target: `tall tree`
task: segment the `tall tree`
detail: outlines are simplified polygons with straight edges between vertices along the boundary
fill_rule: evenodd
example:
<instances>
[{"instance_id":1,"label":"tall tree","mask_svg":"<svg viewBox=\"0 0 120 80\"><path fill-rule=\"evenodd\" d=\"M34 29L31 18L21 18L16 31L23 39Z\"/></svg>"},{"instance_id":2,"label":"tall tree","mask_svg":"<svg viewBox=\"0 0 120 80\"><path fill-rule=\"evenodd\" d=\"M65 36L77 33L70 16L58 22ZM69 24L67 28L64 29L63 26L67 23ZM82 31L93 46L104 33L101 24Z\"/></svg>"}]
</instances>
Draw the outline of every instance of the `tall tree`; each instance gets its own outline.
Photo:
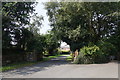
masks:
<instances>
[{"instance_id":1,"label":"tall tree","mask_svg":"<svg viewBox=\"0 0 120 80\"><path fill-rule=\"evenodd\" d=\"M52 2L54 3L46 3L45 6L47 7L45 7L48 12L48 15L50 19L51 25L54 28L52 29L53 31L55 30L57 35L61 37L61 39L69 44L73 50L77 50L76 49L88 44L89 42L93 42L95 43L100 40L105 38L109 38L110 36L114 34L117 26L116 21L118 20L117 17L111 15L109 14L114 14L112 13L117 12L119 4L116 2L108 2L100 3L102 2L97 3L89 2L85 2L75 3L77 2L71 3L70 2L64 3L65 2L56 3Z\"/></svg>"},{"instance_id":2,"label":"tall tree","mask_svg":"<svg viewBox=\"0 0 120 80\"><path fill-rule=\"evenodd\" d=\"M22 38L25 36L24 32L26 31L24 27L28 24L29 24L30 20L30 15L35 11L34 8L36 4L33 2L2 2L2 34L3 38L2 42L3 48L9 48L13 45L17 45L17 47L21 47L22 44L21 43ZM29 35L28 33L27 35Z\"/></svg>"}]
</instances>

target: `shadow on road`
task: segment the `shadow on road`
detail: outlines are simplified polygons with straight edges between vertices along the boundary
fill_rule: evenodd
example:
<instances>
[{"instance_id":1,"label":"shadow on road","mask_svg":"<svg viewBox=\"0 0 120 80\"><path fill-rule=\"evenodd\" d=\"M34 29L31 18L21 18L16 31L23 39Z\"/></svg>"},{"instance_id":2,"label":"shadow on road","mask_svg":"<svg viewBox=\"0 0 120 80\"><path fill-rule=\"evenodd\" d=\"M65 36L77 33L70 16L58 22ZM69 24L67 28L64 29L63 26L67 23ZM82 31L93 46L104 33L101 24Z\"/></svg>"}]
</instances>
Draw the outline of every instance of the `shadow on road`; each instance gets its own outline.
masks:
<instances>
[{"instance_id":1,"label":"shadow on road","mask_svg":"<svg viewBox=\"0 0 120 80\"><path fill-rule=\"evenodd\" d=\"M2 73L5 73L6 73L6 75L4 74L3 75L4 78L8 73L8 75L24 75L33 74L33 73L41 71L46 70L55 66L66 65L66 64L70 64L70 61L67 61L66 58L68 55L66 56L60 56L56 58L52 58L52 59L46 62L39 63L28 67L25 67L13 70L5 72Z\"/></svg>"}]
</instances>

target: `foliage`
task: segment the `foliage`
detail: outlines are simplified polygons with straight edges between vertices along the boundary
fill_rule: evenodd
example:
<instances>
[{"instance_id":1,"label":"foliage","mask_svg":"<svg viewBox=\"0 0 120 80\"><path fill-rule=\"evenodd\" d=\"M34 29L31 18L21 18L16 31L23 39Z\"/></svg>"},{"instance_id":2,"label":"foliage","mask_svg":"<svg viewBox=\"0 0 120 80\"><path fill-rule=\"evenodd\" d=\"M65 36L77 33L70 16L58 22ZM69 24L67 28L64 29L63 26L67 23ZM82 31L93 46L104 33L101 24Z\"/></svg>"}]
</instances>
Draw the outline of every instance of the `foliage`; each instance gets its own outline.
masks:
<instances>
[{"instance_id":1,"label":"foliage","mask_svg":"<svg viewBox=\"0 0 120 80\"><path fill-rule=\"evenodd\" d=\"M40 33L40 29L42 25L42 21L44 20L43 16L38 16L37 14L33 14L35 15L31 16L31 23L29 25L28 30L34 34L35 35L41 34Z\"/></svg>"},{"instance_id":2,"label":"foliage","mask_svg":"<svg viewBox=\"0 0 120 80\"><path fill-rule=\"evenodd\" d=\"M84 46L86 47L81 48L80 52L84 54L84 56L93 56L98 55L96 54L98 50L99 52L99 46L98 48L95 44L94 46L88 47Z\"/></svg>"},{"instance_id":3,"label":"foliage","mask_svg":"<svg viewBox=\"0 0 120 80\"><path fill-rule=\"evenodd\" d=\"M108 61L108 59L104 53L105 52L102 52L100 48L98 46L94 45L92 46L84 46L84 47L80 49L80 51L79 56L78 54L76 61L75 59L74 63L86 64L91 63L99 63Z\"/></svg>"},{"instance_id":4,"label":"foliage","mask_svg":"<svg viewBox=\"0 0 120 80\"><path fill-rule=\"evenodd\" d=\"M110 55L114 55L116 56L119 54L120 50L119 48L120 46L120 17L119 11L120 7L120 2L115 3L111 2L99 2L95 3L89 2L82 2L78 3L74 2L73 3L67 2L66 3L62 2L51 2L45 3L45 9L47 10L47 14L49 17L50 25L52 29L48 34L42 35L41 36L39 28L40 29L42 24L42 20L44 20L42 16L37 16L37 14L33 11L35 11L34 7L36 6L36 2L23 2L25 3L17 2L3 2L2 11L2 34L3 38L2 43L3 50L7 49L11 49L15 47L19 49L24 49L22 50L30 52L29 51L38 53L42 54L46 52L51 55L55 55L58 51L58 47L60 46L60 41L66 42L70 47L71 51L75 51L76 49L80 49L80 53L77 58L78 62L85 63L91 63L102 62L107 61L107 60ZM32 23L30 23L30 18L32 18Z\"/></svg>"},{"instance_id":5,"label":"foliage","mask_svg":"<svg viewBox=\"0 0 120 80\"><path fill-rule=\"evenodd\" d=\"M24 54L20 55L24 57L25 54L26 53L36 53L36 54L38 58L42 58L43 56L43 52L48 51L48 53L52 55L55 54L59 54L57 49L59 46L60 45L58 39L53 35L56 35L51 32L49 34L45 34L45 35L40 34L40 29L42 25L43 17L44 16L39 16L34 12L35 10L36 2L3 2L2 5L2 34L3 38L2 43L3 52L5 52L9 55L13 54L12 53L21 54L19 53L24 53ZM11 50L16 49L15 51L11 51L11 53L8 52L3 50L8 50L6 49ZM19 51L17 51L18 48ZM12 60L11 58L10 62Z\"/></svg>"},{"instance_id":6,"label":"foliage","mask_svg":"<svg viewBox=\"0 0 120 80\"><path fill-rule=\"evenodd\" d=\"M26 42L31 34L29 34L29 32L23 27L26 26L28 24L29 24L31 15L34 11L34 8L36 4L33 2L23 2L25 3L19 2L2 2L2 36L4 36L2 40L3 48L11 48L13 45L20 48L24 48L24 47L26 43Z\"/></svg>"},{"instance_id":7,"label":"foliage","mask_svg":"<svg viewBox=\"0 0 120 80\"><path fill-rule=\"evenodd\" d=\"M40 36L35 36L31 39L30 40L26 46L27 46L27 50L29 51L33 51L38 52L42 54L43 50L44 52L45 42L45 37L42 35L38 35Z\"/></svg>"},{"instance_id":8,"label":"foliage","mask_svg":"<svg viewBox=\"0 0 120 80\"><path fill-rule=\"evenodd\" d=\"M52 32L48 32L50 33L44 35L45 37L45 44L46 42L45 46L46 52L47 50L49 55L54 55L58 53L59 54L58 48L60 45L59 41L56 37Z\"/></svg>"},{"instance_id":9,"label":"foliage","mask_svg":"<svg viewBox=\"0 0 120 80\"><path fill-rule=\"evenodd\" d=\"M94 63L96 59L95 58L98 58L95 56L98 56L99 59L108 60L108 57L111 55L118 55L120 50L119 47L120 33L120 29L119 25L120 21L120 16L119 12L120 6L120 2L114 2L116 3L110 2L99 2L95 3L89 2L82 2L78 3L74 2L73 3L67 2L68 3L60 2L53 2L49 3L46 3L45 6L46 10L50 20L52 28L55 32L54 32L59 38L60 39L70 45L70 49L74 52L77 48L78 49L82 48L84 57L85 59L89 57L89 61L91 62L91 55ZM84 55L85 52L87 55ZM98 48L99 46L99 50L97 50ZM94 45L98 46L96 47ZM87 56L88 54L90 56ZM94 61L93 58L93 56L94 57ZM93 44L90 44L91 43ZM80 58L80 55L79 56Z\"/></svg>"},{"instance_id":10,"label":"foliage","mask_svg":"<svg viewBox=\"0 0 120 80\"><path fill-rule=\"evenodd\" d=\"M117 52L116 47L112 44L109 42L103 41L99 41L98 43L98 47L99 46L101 51L105 53L104 55L110 55L108 56L113 55L115 56Z\"/></svg>"},{"instance_id":11,"label":"foliage","mask_svg":"<svg viewBox=\"0 0 120 80\"><path fill-rule=\"evenodd\" d=\"M56 35L59 36L60 39L70 45L72 51L76 51L75 50L87 45L88 45L89 42L91 42L95 43L100 40L107 37L111 37L115 31L117 26L116 20L117 22L118 20L117 16L114 16L113 13L118 11L119 5L120 3L116 3L110 2L104 3L96 2L98 3L86 2L82 2L78 3L74 2L73 3L67 2L68 3L58 2L50 2L52 3L47 3L45 4L47 12L48 15L51 23L51 26L54 28L51 30L55 30Z\"/></svg>"}]
</instances>

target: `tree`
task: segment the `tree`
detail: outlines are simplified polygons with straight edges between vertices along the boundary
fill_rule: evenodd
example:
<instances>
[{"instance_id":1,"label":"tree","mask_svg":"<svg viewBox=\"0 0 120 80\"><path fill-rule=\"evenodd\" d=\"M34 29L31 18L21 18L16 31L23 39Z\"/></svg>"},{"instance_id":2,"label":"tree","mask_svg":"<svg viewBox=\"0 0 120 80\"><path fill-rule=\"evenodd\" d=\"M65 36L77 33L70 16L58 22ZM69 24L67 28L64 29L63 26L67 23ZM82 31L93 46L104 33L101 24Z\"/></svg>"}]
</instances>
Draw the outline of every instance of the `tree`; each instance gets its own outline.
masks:
<instances>
[{"instance_id":1,"label":"tree","mask_svg":"<svg viewBox=\"0 0 120 80\"><path fill-rule=\"evenodd\" d=\"M40 30L42 23L43 17L41 16L39 16L36 14L32 16L32 22L30 23L28 28L26 29L29 30L30 33L32 33L32 36L28 38L30 39L26 41L28 41L28 42L26 46L28 51L33 51L38 52L42 54L42 52L44 52L45 43L45 39L44 35L42 35L40 34Z\"/></svg>"},{"instance_id":2,"label":"tree","mask_svg":"<svg viewBox=\"0 0 120 80\"><path fill-rule=\"evenodd\" d=\"M27 31L28 32L24 27L29 23L30 19L30 15L34 12L34 8L36 4L33 2L23 2L25 3L19 2L2 2L2 34L3 38L2 40L3 48L11 48L13 44L14 45L17 45L15 46L20 47L22 46L21 41L26 39L22 39L27 35L23 34ZM24 42L23 44L25 44Z\"/></svg>"},{"instance_id":3,"label":"tree","mask_svg":"<svg viewBox=\"0 0 120 80\"><path fill-rule=\"evenodd\" d=\"M57 39L55 35L51 30L49 33L44 35L45 37L45 41L46 45L45 43L45 49L48 53L50 55L56 55L58 51L58 49L57 49L60 45L60 43L58 37Z\"/></svg>"},{"instance_id":4,"label":"tree","mask_svg":"<svg viewBox=\"0 0 120 80\"><path fill-rule=\"evenodd\" d=\"M43 19L44 21L43 16L39 16L36 14L35 14L31 17L32 19L30 20L32 20L29 26L31 27L28 27L29 31L32 31L30 32L34 33L34 35L40 34L40 29L42 25L42 23Z\"/></svg>"},{"instance_id":5,"label":"tree","mask_svg":"<svg viewBox=\"0 0 120 80\"><path fill-rule=\"evenodd\" d=\"M65 42L70 45L71 48L74 52L78 47L78 49L86 45L88 45L89 42L92 42L96 44L96 42L105 38L108 38L112 36L115 32L117 26L116 21L117 21L117 17L115 17L109 14L114 14L112 13L117 12L119 4L117 3L110 2L102 3L98 2L98 3L87 2L83 2L77 3L76 2L72 3L69 2L65 3L62 2L58 3L54 2L52 3L47 3L45 4L48 15L50 19L51 25L54 28L51 30L55 30L57 35L58 36Z\"/></svg>"}]
</instances>

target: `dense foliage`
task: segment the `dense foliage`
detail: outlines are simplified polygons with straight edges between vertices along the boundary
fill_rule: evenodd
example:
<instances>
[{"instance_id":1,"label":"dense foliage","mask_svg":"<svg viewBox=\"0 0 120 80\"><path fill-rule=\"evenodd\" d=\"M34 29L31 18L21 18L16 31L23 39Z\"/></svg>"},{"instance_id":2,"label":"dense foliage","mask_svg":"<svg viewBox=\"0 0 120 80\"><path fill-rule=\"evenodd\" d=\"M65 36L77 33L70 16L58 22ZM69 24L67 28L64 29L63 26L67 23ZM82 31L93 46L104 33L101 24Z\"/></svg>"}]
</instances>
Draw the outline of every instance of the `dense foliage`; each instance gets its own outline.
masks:
<instances>
[{"instance_id":1,"label":"dense foliage","mask_svg":"<svg viewBox=\"0 0 120 80\"><path fill-rule=\"evenodd\" d=\"M94 63L98 61L99 58L100 60L100 56L104 53L101 52L99 47L95 45L93 46L86 46L82 48L81 47L80 53L77 57L77 58L74 63L82 63L86 64L90 63Z\"/></svg>"},{"instance_id":2,"label":"dense foliage","mask_svg":"<svg viewBox=\"0 0 120 80\"><path fill-rule=\"evenodd\" d=\"M55 54L58 50L59 45L60 47L60 41L66 42L70 47L72 52L76 51L77 50L80 52L77 59L76 58L77 63L93 63L104 62L109 61L109 57L111 56L115 56L115 58L120 60L120 40L120 10L120 2L90 2L65 2L67 3L61 2L51 2L45 3L45 9L47 10L47 14L49 17L50 25L52 29L49 33L44 35L40 34L40 30L42 23L42 21L45 19L41 16L39 16L34 12L35 10L34 6L35 7L37 3L33 2L3 2L2 5L2 41L3 55L6 54L12 55L10 54L14 53L18 54L22 53L27 52L33 52L39 54L41 54L41 59L43 56L43 54L55 55ZM13 50L17 50L18 52L17 53ZM11 51L10 53L7 51Z\"/></svg>"},{"instance_id":3,"label":"dense foliage","mask_svg":"<svg viewBox=\"0 0 120 80\"><path fill-rule=\"evenodd\" d=\"M94 51L92 47L89 47L88 48L89 43L92 43L100 48L101 54L104 53L104 54L106 58L112 55L116 56L117 57L120 51L119 49L120 31L120 25L119 27L120 21L120 16L119 12L120 8L120 2L81 2L65 2L67 3L61 2L51 2L45 4L48 16L51 23L52 28L53 32L55 29L56 36L57 36L63 41L70 45L71 50L74 51L78 49L79 51L81 47L83 49L82 47L87 46L87 47L85 47L88 51L87 55L89 52L90 54L90 50L92 50ZM93 56L95 55L93 54L92 54Z\"/></svg>"},{"instance_id":4,"label":"dense foliage","mask_svg":"<svg viewBox=\"0 0 120 80\"><path fill-rule=\"evenodd\" d=\"M91 43L87 45L89 46L85 46L82 48L80 50L79 56L77 56L77 60L76 58L75 63L85 63L83 64L92 63L101 63L110 61L110 56L117 56L116 53L117 52L113 44L112 44L108 42L104 42L102 41L100 42L96 45L95 45Z\"/></svg>"},{"instance_id":5,"label":"dense foliage","mask_svg":"<svg viewBox=\"0 0 120 80\"><path fill-rule=\"evenodd\" d=\"M34 11L35 3L31 2L30 3L26 2L25 3L19 2L3 2L2 5L2 37L3 35L2 42L2 47L5 48L11 48L13 43L15 44L13 45L17 45L16 46L21 48L22 45L23 49L25 47L25 43L32 34L30 34L30 32L26 29L25 28L26 25L29 24L30 20L30 16Z\"/></svg>"},{"instance_id":6,"label":"dense foliage","mask_svg":"<svg viewBox=\"0 0 120 80\"><path fill-rule=\"evenodd\" d=\"M54 35L50 32L49 34L42 35L44 34L40 34L40 29L42 25L42 21L45 19L41 16L38 16L36 12L35 14L35 6L38 4L35 2L3 2L2 5L2 45L3 63L7 62L5 61L14 62L22 60L26 60L26 58L30 56L34 56L33 54L34 52L36 56L37 54L37 60L41 60L43 57L43 53L47 51L48 53L53 55L56 51L57 53L57 49L59 46L59 44L57 39L54 39ZM24 56L28 55L27 56L27 57ZM8 57L3 57L6 56ZM19 57L20 56L22 57Z\"/></svg>"}]
</instances>

